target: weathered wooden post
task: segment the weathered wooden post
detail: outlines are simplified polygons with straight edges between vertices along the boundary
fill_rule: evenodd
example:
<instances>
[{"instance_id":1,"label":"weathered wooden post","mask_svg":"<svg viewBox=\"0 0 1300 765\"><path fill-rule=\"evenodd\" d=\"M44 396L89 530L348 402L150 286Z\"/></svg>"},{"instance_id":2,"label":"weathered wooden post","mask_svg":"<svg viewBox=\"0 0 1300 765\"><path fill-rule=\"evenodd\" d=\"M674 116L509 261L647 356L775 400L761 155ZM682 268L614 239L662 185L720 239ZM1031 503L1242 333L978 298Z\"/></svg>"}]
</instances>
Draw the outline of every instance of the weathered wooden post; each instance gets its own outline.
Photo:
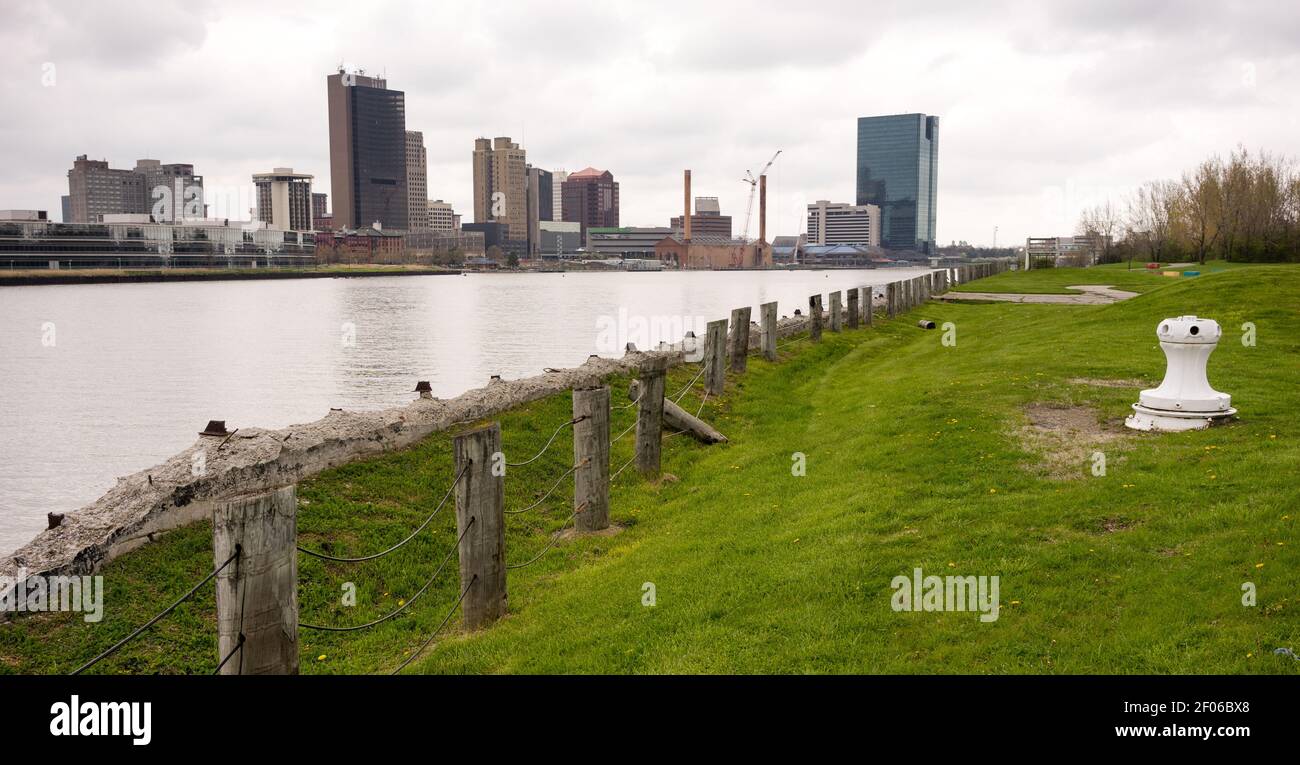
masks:
<instances>
[{"instance_id":1,"label":"weathered wooden post","mask_svg":"<svg viewBox=\"0 0 1300 765\"><path fill-rule=\"evenodd\" d=\"M504 549L504 528L503 475L497 475L501 451L500 424L494 423L456 436L454 440L455 475L460 476L455 488L457 531L459 539L459 566L462 589L465 593L462 603L464 627L473 630L489 625L505 615L507 607L506 568Z\"/></svg>"},{"instance_id":2,"label":"weathered wooden post","mask_svg":"<svg viewBox=\"0 0 1300 765\"><path fill-rule=\"evenodd\" d=\"M777 330L777 316L778 306L776 301L765 303L760 306L761 332L761 346L764 357L770 361L775 361L777 356L776 352Z\"/></svg>"},{"instance_id":3,"label":"weathered wooden post","mask_svg":"<svg viewBox=\"0 0 1300 765\"><path fill-rule=\"evenodd\" d=\"M667 357L661 356L645 360L640 367L640 390L635 435L635 457L637 470L651 480L660 476L663 410ZM714 326L720 322L711 322L709 336L714 334ZM721 320L724 333L726 321ZM705 364L713 363L706 357Z\"/></svg>"},{"instance_id":4,"label":"weathered wooden post","mask_svg":"<svg viewBox=\"0 0 1300 765\"><path fill-rule=\"evenodd\" d=\"M870 286L860 288L863 319L863 324L868 327L872 326L873 322L874 300L874 287Z\"/></svg>"},{"instance_id":5,"label":"weathered wooden post","mask_svg":"<svg viewBox=\"0 0 1300 765\"><path fill-rule=\"evenodd\" d=\"M847 309L848 327L851 329L857 329L860 324L859 289L855 288L850 288L847 293Z\"/></svg>"},{"instance_id":6,"label":"weathered wooden post","mask_svg":"<svg viewBox=\"0 0 1300 765\"><path fill-rule=\"evenodd\" d=\"M704 380L706 392L711 395L720 395L724 389L725 379L726 347L728 322L725 318L707 323L703 363L705 367Z\"/></svg>"},{"instance_id":7,"label":"weathered wooden post","mask_svg":"<svg viewBox=\"0 0 1300 765\"><path fill-rule=\"evenodd\" d=\"M218 661L230 658L220 669L222 675L249 674L297 674L299 670L297 586L296 513L296 489L291 485L267 493L217 502L212 509L214 562L218 567L238 552L238 557L216 576ZM231 655L243 642L237 655Z\"/></svg>"},{"instance_id":8,"label":"weathered wooden post","mask_svg":"<svg viewBox=\"0 0 1300 765\"><path fill-rule=\"evenodd\" d=\"M830 293L829 310L829 327L832 332L842 332L842 291L835 291Z\"/></svg>"},{"instance_id":9,"label":"weathered wooden post","mask_svg":"<svg viewBox=\"0 0 1300 765\"><path fill-rule=\"evenodd\" d=\"M731 314L731 354L730 365L732 372L746 372L749 343L751 316L751 307L746 307L734 309Z\"/></svg>"},{"instance_id":10,"label":"weathered wooden post","mask_svg":"<svg viewBox=\"0 0 1300 765\"><path fill-rule=\"evenodd\" d=\"M890 282L886 284L886 308L887 316L892 319L897 315L897 293L896 282Z\"/></svg>"},{"instance_id":11,"label":"weathered wooden post","mask_svg":"<svg viewBox=\"0 0 1300 765\"><path fill-rule=\"evenodd\" d=\"M574 389L572 406L574 425L574 497L575 524L578 532L592 532L607 528L609 524L610 389L606 386L590 388Z\"/></svg>"},{"instance_id":12,"label":"weathered wooden post","mask_svg":"<svg viewBox=\"0 0 1300 765\"><path fill-rule=\"evenodd\" d=\"M822 304L822 296L818 294L809 297L809 314L810 338L815 342L820 341L822 330L823 321Z\"/></svg>"}]
</instances>

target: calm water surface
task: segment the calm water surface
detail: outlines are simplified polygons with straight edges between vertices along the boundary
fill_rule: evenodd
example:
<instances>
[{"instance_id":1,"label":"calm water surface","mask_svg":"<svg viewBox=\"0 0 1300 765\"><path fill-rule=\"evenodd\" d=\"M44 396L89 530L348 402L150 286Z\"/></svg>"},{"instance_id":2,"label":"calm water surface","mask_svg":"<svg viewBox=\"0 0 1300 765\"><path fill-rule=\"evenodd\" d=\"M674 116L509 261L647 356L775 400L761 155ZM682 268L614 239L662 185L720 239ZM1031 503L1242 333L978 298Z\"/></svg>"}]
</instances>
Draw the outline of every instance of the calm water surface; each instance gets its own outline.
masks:
<instances>
[{"instance_id":1,"label":"calm water surface","mask_svg":"<svg viewBox=\"0 0 1300 765\"><path fill-rule=\"evenodd\" d=\"M0 287L0 555L19 547L45 526L47 511L73 511L99 497L120 476L154 465L192 444L208 419L225 419L228 427L283 427L320 418L332 407L375 409L408 403L416 380L430 380L436 396L448 397L485 384L493 373L510 379L542 373L544 367L578 366L591 353L618 357L627 338L642 347L679 340L684 328L702 332L705 320L727 317L732 308L766 302L777 299L781 316L806 305L807 295L904 278L923 269L870 271L586 273L515 274L103 285Z\"/></svg>"}]
</instances>

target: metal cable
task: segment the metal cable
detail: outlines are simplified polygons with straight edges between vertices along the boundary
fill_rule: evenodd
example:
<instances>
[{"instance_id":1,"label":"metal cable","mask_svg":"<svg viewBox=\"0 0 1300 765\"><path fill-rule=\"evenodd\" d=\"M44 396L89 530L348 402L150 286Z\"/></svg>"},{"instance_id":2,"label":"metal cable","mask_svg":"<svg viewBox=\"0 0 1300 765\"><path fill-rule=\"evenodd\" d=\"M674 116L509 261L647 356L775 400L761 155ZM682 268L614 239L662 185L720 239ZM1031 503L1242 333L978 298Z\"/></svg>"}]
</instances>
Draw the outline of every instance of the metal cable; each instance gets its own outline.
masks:
<instances>
[{"instance_id":1,"label":"metal cable","mask_svg":"<svg viewBox=\"0 0 1300 765\"><path fill-rule=\"evenodd\" d=\"M695 415L698 420L705 404L709 397L709 392L706 390L699 407Z\"/></svg>"},{"instance_id":2,"label":"metal cable","mask_svg":"<svg viewBox=\"0 0 1300 765\"><path fill-rule=\"evenodd\" d=\"M540 451L531 458L522 462L506 462L507 467L519 467L527 465L533 462L542 456L550 447L561 431L566 427L571 426L588 418L588 415L582 415L563 424L557 429Z\"/></svg>"},{"instance_id":3,"label":"metal cable","mask_svg":"<svg viewBox=\"0 0 1300 765\"><path fill-rule=\"evenodd\" d=\"M559 529L554 533L550 542L535 556L531 559L523 563L510 565L505 566L507 570L512 570L526 567L534 563L549 551L558 541L564 528L575 518L578 513L583 511L586 507L586 502L567 518Z\"/></svg>"},{"instance_id":4,"label":"metal cable","mask_svg":"<svg viewBox=\"0 0 1300 765\"><path fill-rule=\"evenodd\" d=\"M610 443L612 444L615 443L625 436L635 428L637 424L635 420L630 426L617 436L612 439Z\"/></svg>"},{"instance_id":5,"label":"metal cable","mask_svg":"<svg viewBox=\"0 0 1300 765\"><path fill-rule=\"evenodd\" d=\"M245 641L245 637L242 631L239 635L236 647L229 652L219 663L217 667L212 674L219 675L222 669L235 654L238 651L241 657L240 661L241 673L242 675L242 666L243 656L242 651Z\"/></svg>"},{"instance_id":6,"label":"metal cable","mask_svg":"<svg viewBox=\"0 0 1300 765\"><path fill-rule=\"evenodd\" d=\"M301 552L317 558L330 561L350 563L369 561L386 555L404 546L421 533L441 510L451 496L460 479L472 464L472 460L468 460L456 476L444 496L435 509L418 528L405 539L383 551L370 555L359 557L335 557L299 546L296 548Z\"/></svg>"},{"instance_id":7,"label":"metal cable","mask_svg":"<svg viewBox=\"0 0 1300 765\"><path fill-rule=\"evenodd\" d=\"M708 367L702 363L701 368L694 378L689 382L683 388L672 400L675 402L679 402L681 398L685 395L699 378L703 375L707 368Z\"/></svg>"},{"instance_id":8,"label":"metal cable","mask_svg":"<svg viewBox=\"0 0 1300 765\"><path fill-rule=\"evenodd\" d=\"M635 461L636 457L635 455L623 465L611 476L610 480L611 482L617 478L625 469Z\"/></svg>"},{"instance_id":9,"label":"metal cable","mask_svg":"<svg viewBox=\"0 0 1300 765\"><path fill-rule=\"evenodd\" d=\"M408 608L421 597L438 577L453 554L458 548L460 542L475 522L475 517L471 516L465 528L458 537L456 544L452 546L432 576L419 590L416 594L395 610L380 618L365 624L346 627L330 626L299 622L299 627L323 631L340 632L349 632L369 628L382 623L398 615Z\"/></svg>"},{"instance_id":10,"label":"metal cable","mask_svg":"<svg viewBox=\"0 0 1300 765\"><path fill-rule=\"evenodd\" d=\"M579 468L584 466L590 462L590 458L588 457L578 464L571 467L558 477L554 484L551 487L542 497L529 506L518 510L508 510L502 511L506 514L521 514L529 511L537 507L549 497L566 477L571 474Z\"/></svg>"},{"instance_id":11,"label":"metal cable","mask_svg":"<svg viewBox=\"0 0 1300 765\"><path fill-rule=\"evenodd\" d=\"M637 398L626 404L613 407L615 409L621 410L630 408L637 405L645 388L641 386L638 390Z\"/></svg>"},{"instance_id":12,"label":"metal cable","mask_svg":"<svg viewBox=\"0 0 1300 765\"><path fill-rule=\"evenodd\" d=\"M115 652L161 619L169 614L176 608L191 597L204 585L213 579L232 562L239 558L242 552L242 546L237 544L234 553L224 562L215 568L185 594L151 619L114 645L72 672L74 676L79 674Z\"/></svg>"},{"instance_id":13,"label":"metal cable","mask_svg":"<svg viewBox=\"0 0 1300 765\"><path fill-rule=\"evenodd\" d=\"M443 620L426 641L409 657L400 664L389 675L395 675L399 673L424 651L432 642L437 635L446 625L470 589L478 581L478 575L475 574L468 585L463 589L456 601L446 615Z\"/></svg>"}]
</instances>

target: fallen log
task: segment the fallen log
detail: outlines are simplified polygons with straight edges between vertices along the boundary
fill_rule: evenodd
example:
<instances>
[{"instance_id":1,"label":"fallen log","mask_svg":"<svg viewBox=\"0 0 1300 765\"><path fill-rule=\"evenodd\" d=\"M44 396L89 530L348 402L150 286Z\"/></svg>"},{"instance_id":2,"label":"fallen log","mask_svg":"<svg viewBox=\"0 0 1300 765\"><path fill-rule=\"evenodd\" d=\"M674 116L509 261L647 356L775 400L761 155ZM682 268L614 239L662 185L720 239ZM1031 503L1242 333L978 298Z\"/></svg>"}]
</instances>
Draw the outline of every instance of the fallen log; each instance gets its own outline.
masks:
<instances>
[{"instance_id":1,"label":"fallen log","mask_svg":"<svg viewBox=\"0 0 1300 765\"><path fill-rule=\"evenodd\" d=\"M666 396L663 405L663 420L665 425L674 430L684 431L700 442L710 444L728 442L727 438L707 423L686 411ZM639 397L640 389L638 380L632 380L629 387L629 398L634 401Z\"/></svg>"}]
</instances>

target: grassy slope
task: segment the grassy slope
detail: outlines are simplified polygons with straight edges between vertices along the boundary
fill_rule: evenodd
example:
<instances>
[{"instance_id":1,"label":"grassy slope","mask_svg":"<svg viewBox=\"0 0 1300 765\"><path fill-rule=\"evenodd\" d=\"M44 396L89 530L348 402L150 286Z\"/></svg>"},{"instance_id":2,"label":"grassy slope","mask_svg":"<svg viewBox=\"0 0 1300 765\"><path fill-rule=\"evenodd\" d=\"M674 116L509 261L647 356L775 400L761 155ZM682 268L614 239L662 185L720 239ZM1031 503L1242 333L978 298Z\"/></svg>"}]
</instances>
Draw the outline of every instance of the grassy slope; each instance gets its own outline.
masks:
<instances>
[{"instance_id":1,"label":"grassy slope","mask_svg":"<svg viewBox=\"0 0 1300 765\"><path fill-rule=\"evenodd\" d=\"M1187 277L1172 278L1161 275L1164 270L1181 271L1198 270L1204 275L1251 265L1224 261L1211 261L1202 266L1191 266L1173 269L1164 268L1151 271L1144 268L1145 263L1135 263L1131 269L1127 262L1084 268L1045 268L1024 272L1009 271L958 286L954 290L965 292L1000 292L1042 294L1060 294L1077 292L1066 288L1073 285L1107 285L1134 292L1144 293L1171 285Z\"/></svg>"},{"instance_id":2,"label":"grassy slope","mask_svg":"<svg viewBox=\"0 0 1300 765\"><path fill-rule=\"evenodd\" d=\"M676 437L669 442L664 466L679 479L652 486L626 472L616 483L613 516L628 529L616 536L561 543L533 566L510 573L511 616L475 636L449 631L411 669L431 672L1297 672L1300 664L1271 651L1297 642L1300 553L1297 548L1300 385L1300 268L1269 266L1175 281L1143 297L1110 306L928 305L917 312L957 326L956 348L902 320L789 347L778 365L752 359L750 371L705 410L733 443L705 448ZM1151 334L1161 317L1186 313L1213 316L1225 326L1225 339L1211 359L1211 382L1233 395L1243 420L1227 427L1187 434L1139 434L1107 447L1108 476L1053 480L1015 435L1030 401L1085 403L1109 421L1123 417L1136 391L1070 384L1070 377L1159 379L1164 362ZM403 537L441 497L451 469L448 439L439 435L411 451L337 469L303 485L300 524L304 546L335 541L335 552L367 553ZM92 629L65 615L30 617L0 628L0 670L61 671L120 636L212 565L206 527L181 530L108 567L108 620ZM387 560L350 567L300 558L302 620L356 624L383 613L417 589L455 539L449 511L432 534ZM449 571L408 614L367 632L339 635L303 632L304 672L360 672L390 669L440 621L459 590ZM210 671L215 664L211 596L207 593L105 664L105 671ZM982 624L970 613L896 613L890 609L890 579L920 566L927 574L1000 575L1003 610L997 623ZM565 396L502 417L509 459L532 453L569 412ZM544 512L508 518L507 558L530 559L569 515L567 480ZM566 433L543 459L508 475L507 508L522 507L571 454ZM336 607L341 581L358 583L358 607ZM1246 320L1259 326L1258 347L1242 347L1237 328ZM1247 580L1258 585L1259 606L1242 607L1240 587ZM807 455L807 476L791 476L791 453ZM645 581L658 590L655 608L640 604ZM615 451L616 467L630 455L626 438ZM615 433L630 415L617 411ZM1108 521L1129 527L1108 534Z\"/></svg>"}]
</instances>

